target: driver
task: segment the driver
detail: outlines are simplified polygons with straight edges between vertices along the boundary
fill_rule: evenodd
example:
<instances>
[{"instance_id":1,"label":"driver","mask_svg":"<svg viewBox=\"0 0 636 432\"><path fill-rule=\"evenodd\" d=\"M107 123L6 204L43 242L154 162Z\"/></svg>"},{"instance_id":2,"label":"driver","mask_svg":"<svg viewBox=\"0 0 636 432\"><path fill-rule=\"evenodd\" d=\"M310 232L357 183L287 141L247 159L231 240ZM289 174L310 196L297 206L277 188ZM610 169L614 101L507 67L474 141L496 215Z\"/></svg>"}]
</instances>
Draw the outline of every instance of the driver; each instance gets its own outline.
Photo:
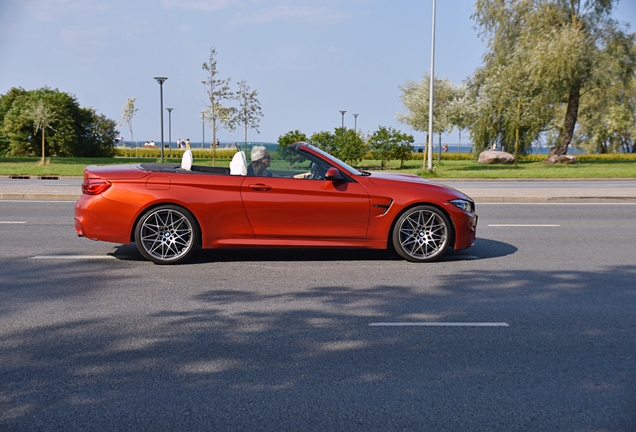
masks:
<instances>
[{"instance_id":1,"label":"driver","mask_svg":"<svg viewBox=\"0 0 636 432\"><path fill-rule=\"evenodd\" d=\"M259 176L270 177L272 176L271 172L267 170L271 163L271 157L268 152L264 146L253 146L251 153L251 162L247 169L247 176Z\"/></svg>"}]
</instances>

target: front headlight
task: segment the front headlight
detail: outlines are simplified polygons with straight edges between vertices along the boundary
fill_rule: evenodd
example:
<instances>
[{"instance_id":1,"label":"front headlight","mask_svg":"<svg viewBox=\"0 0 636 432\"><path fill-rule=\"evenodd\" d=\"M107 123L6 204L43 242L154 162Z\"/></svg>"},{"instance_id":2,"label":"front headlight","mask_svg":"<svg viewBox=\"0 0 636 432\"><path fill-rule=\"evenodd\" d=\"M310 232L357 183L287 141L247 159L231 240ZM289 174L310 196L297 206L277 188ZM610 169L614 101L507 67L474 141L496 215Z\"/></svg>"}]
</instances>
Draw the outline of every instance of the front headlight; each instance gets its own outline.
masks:
<instances>
[{"instance_id":1,"label":"front headlight","mask_svg":"<svg viewBox=\"0 0 636 432\"><path fill-rule=\"evenodd\" d=\"M470 201L459 199L448 201L451 203L462 210L468 213L473 213L474 211L474 203Z\"/></svg>"}]
</instances>

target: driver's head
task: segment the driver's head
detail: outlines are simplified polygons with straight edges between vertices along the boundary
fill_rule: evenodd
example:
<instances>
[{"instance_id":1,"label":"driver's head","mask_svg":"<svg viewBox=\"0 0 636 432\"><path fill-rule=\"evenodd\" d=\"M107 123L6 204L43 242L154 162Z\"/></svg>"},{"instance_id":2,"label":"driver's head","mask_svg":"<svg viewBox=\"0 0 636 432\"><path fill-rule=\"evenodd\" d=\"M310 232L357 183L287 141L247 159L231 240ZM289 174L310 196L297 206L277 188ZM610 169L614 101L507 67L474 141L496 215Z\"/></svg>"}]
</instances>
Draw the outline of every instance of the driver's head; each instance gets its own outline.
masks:
<instances>
[{"instance_id":1,"label":"driver's head","mask_svg":"<svg viewBox=\"0 0 636 432\"><path fill-rule=\"evenodd\" d=\"M252 162L260 160L267 166L269 167L271 160L271 158L268 152L264 146L255 146L252 148L251 155L251 160Z\"/></svg>"}]
</instances>

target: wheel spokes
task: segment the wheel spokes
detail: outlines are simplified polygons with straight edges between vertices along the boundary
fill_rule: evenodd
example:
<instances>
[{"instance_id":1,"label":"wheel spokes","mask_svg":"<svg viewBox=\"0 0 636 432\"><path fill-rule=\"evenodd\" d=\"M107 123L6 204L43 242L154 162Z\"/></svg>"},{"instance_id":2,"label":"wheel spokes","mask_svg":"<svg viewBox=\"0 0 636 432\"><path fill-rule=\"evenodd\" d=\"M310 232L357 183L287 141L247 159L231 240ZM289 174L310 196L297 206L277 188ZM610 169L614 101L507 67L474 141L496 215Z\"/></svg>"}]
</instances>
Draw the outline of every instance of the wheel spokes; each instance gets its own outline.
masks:
<instances>
[{"instance_id":1,"label":"wheel spokes","mask_svg":"<svg viewBox=\"0 0 636 432\"><path fill-rule=\"evenodd\" d=\"M446 238L446 227L442 219L436 213L421 210L413 213L407 216L402 223L399 230L399 236L400 244L406 253L415 258L427 258L437 253L444 245Z\"/></svg>"},{"instance_id":2,"label":"wheel spokes","mask_svg":"<svg viewBox=\"0 0 636 432\"><path fill-rule=\"evenodd\" d=\"M193 229L189 221L184 215L177 211L168 209L153 212L143 223L140 235L144 249L151 255L162 260L168 260L175 259L186 253L190 249L193 239Z\"/></svg>"}]
</instances>

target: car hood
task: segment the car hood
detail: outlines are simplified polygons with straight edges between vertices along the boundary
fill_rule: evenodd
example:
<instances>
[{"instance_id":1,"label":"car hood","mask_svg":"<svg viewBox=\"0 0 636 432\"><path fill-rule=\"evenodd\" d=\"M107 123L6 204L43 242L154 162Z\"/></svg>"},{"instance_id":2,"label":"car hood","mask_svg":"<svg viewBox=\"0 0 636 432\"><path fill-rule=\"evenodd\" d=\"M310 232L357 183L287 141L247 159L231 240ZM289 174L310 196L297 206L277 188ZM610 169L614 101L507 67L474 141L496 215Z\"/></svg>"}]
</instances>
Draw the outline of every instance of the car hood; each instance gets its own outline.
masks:
<instances>
[{"instance_id":1,"label":"car hood","mask_svg":"<svg viewBox=\"0 0 636 432\"><path fill-rule=\"evenodd\" d=\"M366 177L368 181L379 186L384 186L410 188L423 189L442 191L455 195L459 198L471 200L469 197L462 192L448 186L436 183L413 174L381 173L373 172L370 176Z\"/></svg>"}]
</instances>

